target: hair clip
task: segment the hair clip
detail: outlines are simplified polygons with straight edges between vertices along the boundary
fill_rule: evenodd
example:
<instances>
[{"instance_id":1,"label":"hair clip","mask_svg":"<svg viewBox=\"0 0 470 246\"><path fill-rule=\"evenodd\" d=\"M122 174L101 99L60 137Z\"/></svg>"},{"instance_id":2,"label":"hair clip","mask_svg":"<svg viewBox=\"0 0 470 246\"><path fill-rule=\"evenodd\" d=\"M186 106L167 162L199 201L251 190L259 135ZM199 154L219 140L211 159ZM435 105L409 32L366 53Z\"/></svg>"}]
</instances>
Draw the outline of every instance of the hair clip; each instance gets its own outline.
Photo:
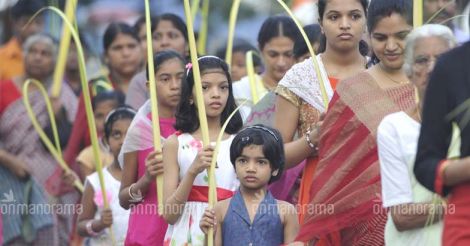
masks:
<instances>
[{"instance_id":1,"label":"hair clip","mask_svg":"<svg viewBox=\"0 0 470 246\"><path fill-rule=\"evenodd\" d=\"M189 70L190 69L192 68L192 63L187 63L185 67L185 68Z\"/></svg>"},{"instance_id":2,"label":"hair clip","mask_svg":"<svg viewBox=\"0 0 470 246\"><path fill-rule=\"evenodd\" d=\"M243 137L241 140L242 142L246 142L249 141L250 137L248 135L247 137Z\"/></svg>"},{"instance_id":3,"label":"hair clip","mask_svg":"<svg viewBox=\"0 0 470 246\"><path fill-rule=\"evenodd\" d=\"M137 112L131 108L127 107L119 107L115 109L114 109L108 113L108 114L105 119L105 123L107 123L111 117L113 115L118 112L125 111L129 112L130 113L135 115L136 113L137 115Z\"/></svg>"},{"instance_id":4,"label":"hair clip","mask_svg":"<svg viewBox=\"0 0 470 246\"><path fill-rule=\"evenodd\" d=\"M262 126L254 125L253 126L249 126L242 130L242 131L248 129L259 129L267 132L271 135L273 136L276 141L279 141L278 137L274 134L274 132L267 128Z\"/></svg>"}]
</instances>

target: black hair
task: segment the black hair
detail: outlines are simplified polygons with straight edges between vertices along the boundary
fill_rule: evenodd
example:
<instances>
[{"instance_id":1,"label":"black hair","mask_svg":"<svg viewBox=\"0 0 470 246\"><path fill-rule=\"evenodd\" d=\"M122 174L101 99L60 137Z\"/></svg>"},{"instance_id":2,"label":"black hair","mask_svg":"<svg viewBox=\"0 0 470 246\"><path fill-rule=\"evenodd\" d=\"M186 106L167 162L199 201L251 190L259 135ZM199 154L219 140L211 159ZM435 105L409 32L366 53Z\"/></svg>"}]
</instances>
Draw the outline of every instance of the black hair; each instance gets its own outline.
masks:
<instances>
[{"instance_id":1,"label":"black hair","mask_svg":"<svg viewBox=\"0 0 470 246\"><path fill-rule=\"evenodd\" d=\"M259 50L247 41L242 39L238 39L240 40L236 40L234 46L233 44L232 53L233 54L237 52L241 52L245 54L249 51L253 51L254 53L253 60L253 64L255 67L260 66L260 67L263 65L261 60L259 56ZM225 46L216 51L216 56L218 57L224 60L225 60L226 50L227 46Z\"/></svg>"},{"instance_id":2,"label":"black hair","mask_svg":"<svg viewBox=\"0 0 470 246\"><path fill-rule=\"evenodd\" d=\"M317 2L319 17L320 21L322 21L324 16L328 0L318 0L318 4ZM363 40L360 40L359 45L359 51L362 56L364 56L368 55L369 49L367 42ZM318 53L323 53L326 49L326 37L323 33L320 38L320 45L318 49ZM368 14L368 0L358 0L363 8L363 10L366 17ZM393 1L395 0L390 0Z\"/></svg>"},{"instance_id":3,"label":"black hair","mask_svg":"<svg viewBox=\"0 0 470 246\"><path fill-rule=\"evenodd\" d=\"M176 58L179 60L183 67L184 67L185 63L185 59L177 52L173 50L164 50L166 51L159 52L155 54L153 59L154 67L154 72L156 73L160 68L162 64L171 59ZM146 77L148 81L149 79L149 67L147 64L146 69Z\"/></svg>"},{"instance_id":4,"label":"black hair","mask_svg":"<svg viewBox=\"0 0 470 246\"><path fill-rule=\"evenodd\" d=\"M152 21L152 28L151 26L152 33L155 32L161 20L162 21L169 21L173 24L174 28L178 29L182 34L187 44L189 42L186 23L177 15L170 13L165 13L160 15L159 15L154 18L154 21Z\"/></svg>"},{"instance_id":5,"label":"black hair","mask_svg":"<svg viewBox=\"0 0 470 246\"><path fill-rule=\"evenodd\" d=\"M121 22L114 22L110 24L109 24L105 32L103 38L103 43L105 53L114 41L118 35L122 33L122 34L131 36L133 38L138 42L140 42L140 38L139 38L137 33L132 27L125 23Z\"/></svg>"},{"instance_id":6,"label":"black hair","mask_svg":"<svg viewBox=\"0 0 470 246\"><path fill-rule=\"evenodd\" d=\"M276 15L268 18L264 21L262 25L258 34L258 38L257 38L259 49L263 50L264 46L273 38L283 36L289 38L294 42L300 34L300 32L297 27L294 21L290 17L281 15Z\"/></svg>"},{"instance_id":7,"label":"black hair","mask_svg":"<svg viewBox=\"0 0 470 246\"><path fill-rule=\"evenodd\" d=\"M329 0L318 0L318 4L317 2L319 17L320 21L323 20L323 19L325 12L328 1ZM368 5L368 0L358 0L363 8L365 15L367 15ZM374 1L376 0L372 0L372 2Z\"/></svg>"},{"instance_id":8,"label":"black hair","mask_svg":"<svg viewBox=\"0 0 470 246\"><path fill-rule=\"evenodd\" d=\"M197 108L194 103L190 103L190 99L193 94L194 80L193 69L189 68L187 74L186 81L182 84L181 95L181 99L175 115L176 118L175 129L187 133L194 133L200 126ZM210 69L221 69L227 78L229 86L229 93L226 105L220 117L221 125L227 120L230 115L237 107L233 94L232 82L228 66L222 59L214 56L199 57L198 62L201 74ZM238 111L232 118L227 126L225 132L231 134L235 134L241 129L243 122L240 114Z\"/></svg>"},{"instance_id":9,"label":"black hair","mask_svg":"<svg viewBox=\"0 0 470 246\"><path fill-rule=\"evenodd\" d=\"M124 105L113 110L107 115L104 126L104 136L106 140L108 140L111 134L112 128L114 123L119 120L124 119L128 119L132 120L136 114L136 113L130 106Z\"/></svg>"},{"instance_id":10,"label":"black hair","mask_svg":"<svg viewBox=\"0 0 470 246\"><path fill-rule=\"evenodd\" d=\"M269 183L271 183L277 180L281 177L285 164L285 160L284 147L281 134L276 129L266 126L260 124L256 124L245 128L238 133L233 140L230 149L230 159L233 165L236 169L236 159L241 156L244 148L251 145L261 145L265 158L269 160L272 171L278 170L277 176L271 176Z\"/></svg>"},{"instance_id":11,"label":"black hair","mask_svg":"<svg viewBox=\"0 0 470 246\"><path fill-rule=\"evenodd\" d=\"M122 92L118 91L110 90L106 90L99 92L97 95L92 98L92 105L93 109L96 109L96 106L100 103L104 102L105 101L111 100L115 101L118 106L120 106L124 105L125 97L125 96Z\"/></svg>"},{"instance_id":12,"label":"black hair","mask_svg":"<svg viewBox=\"0 0 470 246\"><path fill-rule=\"evenodd\" d=\"M397 13L405 18L408 24L413 25L413 5L411 0L395 0L391 1L387 0L373 0L369 7L369 12L367 16L367 26L370 33L374 30L378 22L385 17L390 17L393 13Z\"/></svg>"},{"instance_id":13,"label":"black hair","mask_svg":"<svg viewBox=\"0 0 470 246\"><path fill-rule=\"evenodd\" d=\"M17 20L23 17L30 17L32 16L38 11L42 8L46 6L44 1L42 0L20 0L11 8L10 12L12 20Z\"/></svg>"},{"instance_id":14,"label":"black hair","mask_svg":"<svg viewBox=\"0 0 470 246\"><path fill-rule=\"evenodd\" d=\"M304 30L310 42L311 43L320 42L321 35L321 28L319 24L311 24L303 27ZM293 50L294 58L297 59L299 58L308 52L309 52L308 47L302 35L299 35L298 39L294 42L294 46Z\"/></svg>"},{"instance_id":15,"label":"black hair","mask_svg":"<svg viewBox=\"0 0 470 246\"><path fill-rule=\"evenodd\" d=\"M413 5L411 0L392 0L394 1L386 0L373 0L369 6L367 18L367 25L370 35L376 27L377 23L381 20L386 17L390 17L394 13L398 14L405 18L408 24L412 26L413 24ZM376 55L372 54L370 63L375 64L380 62Z\"/></svg>"}]
</instances>

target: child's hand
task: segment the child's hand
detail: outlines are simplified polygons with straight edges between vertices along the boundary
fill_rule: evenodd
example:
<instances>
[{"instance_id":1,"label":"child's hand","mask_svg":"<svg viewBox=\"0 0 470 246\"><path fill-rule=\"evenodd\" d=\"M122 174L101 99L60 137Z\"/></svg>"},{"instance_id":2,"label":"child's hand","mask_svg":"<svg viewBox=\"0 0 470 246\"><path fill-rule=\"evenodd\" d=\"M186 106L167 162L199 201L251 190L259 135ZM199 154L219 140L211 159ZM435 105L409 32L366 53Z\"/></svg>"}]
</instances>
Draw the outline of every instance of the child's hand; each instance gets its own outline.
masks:
<instances>
[{"instance_id":1,"label":"child's hand","mask_svg":"<svg viewBox=\"0 0 470 246\"><path fill-rule=\"evenodd\" d=\"M155 180L156 176L162 174L163 172L163 159L162 152L157 150L150 153L147 157L145 161L146 170L145 175L146 178L148 182L153 182L151 181Z\"/></svg>"},{"instance_id":2,"label":"child's hand","mask_svg":"<svg viewBox=\"0 0 470 246\"><path fill-rule=\"evenodd\" d=\"M191 166L188 171L191 175L197 176L197 175L205 170L210 167L212 158L214 153L214 147L210 145L205 147L197 154L197 155Z\"/></svg>"},{"instance_id":3,"label":"child's hand","mask_svg":"<svg viewBox=\"0 0 470 246\"><path fill-rule=\"evenodd\" d=\"M70 186L74 186L75 181L79 179L78 175L75 172L71 171L65 171L63 172L62 173L62 181L66 184Z\"/></svg>"},{"instance_id":4,"label":"child's hand","mask_svg":"<svg viewBox=\"0 0 470 246\"><path fill-rule=\"evenodd\" d=\"M217 226L216 218L215 215L215 211L212 209L206 208L205 212L203 216L200 221L200 229L205 233L203 234L207 234L210 228L213 228L215 233Z\"/></svg>"},{"instance_id":5,"label":"child's hand","mask_svg":"<svg viewBox=\"0 0 470 246\"><path fill-rule=\"evenodd\" d=\"M103 209L101 213L100 220L100 224L105 228L107 228L111 226L113 222L113 217L112 212L110 208L106 208L108 209Z\"/></svg>"},{"instance_id":6,"label":"child's hand","mask_svg":"<svg viewBox=\"0 0 470 246\"><path fill-rule=\"evenodd\" d=\"M30 171L27 165L25 164L20 160L15 158L14 160L15 160L14 164L10 169L10 170L17 178L22 179L28 178L30 174Z\"/></svg>"}]
</instances>

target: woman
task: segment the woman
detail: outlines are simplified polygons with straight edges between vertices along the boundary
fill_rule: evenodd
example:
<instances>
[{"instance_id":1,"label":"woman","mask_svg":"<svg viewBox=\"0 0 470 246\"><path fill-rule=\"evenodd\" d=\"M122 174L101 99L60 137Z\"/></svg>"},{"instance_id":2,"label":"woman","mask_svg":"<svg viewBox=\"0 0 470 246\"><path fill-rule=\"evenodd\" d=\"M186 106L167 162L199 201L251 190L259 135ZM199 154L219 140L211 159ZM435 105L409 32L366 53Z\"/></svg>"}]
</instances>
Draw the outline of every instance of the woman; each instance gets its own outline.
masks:
<instances>
[{"instance_id":1,"label":"woman","mask_svg":"<svg viewBox=\"0 0 470 246\"><path fill-rule=\"evenodd\" d=\"M57 54L57 42L47 35L43 34L36 34L29 37L25 42L23 47L25 75L0 83L0 181L1 179L0 194L13 194L11 201L1 200L0 205L16 205L17 210L1 214L3 218L4 245L30 244L37 245L61 245L68 244L72 227L73 211L64 211L57 215L55 210L45 210L27 215L18 212L23 205L31 205L35 208L50 206L63 206L73 204L78 200L78 193L74 191L61 194L63 183L52 175L56 169L60 169L52 156L44 147L28 116L24 106L22 96L28 96L40 125L44 128L49 124L49 118L43 98L39 91L31 89L29 95L22 95L22 88L25 80L29 78L39 80L47 88L51 87L53 70L55 66L55 58ZM73 121L77 104L73 91L68 85L63 83L59 99L63 104L62 110L57 110L64 112L68 121Z\"/></svg>"},{"instance_id":2,"label":"woman","mask_svg":"<svg viewBox=\"0 0 470 246\"><path fill-rule=\"evenodd\" d=\"M278 83L295 62L293 55L294 42L300 34L293 20L286 16L277 15L266 19L260 29L258 36L258 45L265 68L264 72L261 76L256 78L256 92L260 101L263 100L261 104L257 109L256 114L250 116L251 110L255 103L253 100L250 83L248 77L243 77L240 82L233 83L234 95L238 105L247 99L247 104L242 107L240 111L245 122L250 125L258 123L262 123L266 125L272 125L272 113L274 109L274 95L273 93L264 100L263 97L275 89ZM263 115L257 114L266 107L273 109L265 111Z\"/></svg>"},{"instance_id":3,"label":"woman","mask_svg":"<svg viewBox=\"0 0 470 246\"><path fill-rule=\"evenodd\" d=\"M444 218L443 245L468 245L470 241L470 231L466 225L470 222L470 200L468 195L470 188L470 176L468 172L470 168L470 128L468 124L469 107L468 100L470 96L470 75L468 67L470 60L470 41L441 56L431 76L425 98L423 109L422 124L418 144L418 148L414 170L417 180L428 189L448 198L448 206L454 206L453 213L445 213ZM453 134L453 125L460 130L460 135L456 135L461 145L450 144ZM449 148L459 152L459 157L448 159L448 152Z\"/></svg>"},{"instance_id":4,"label":"woman","mask_svg":"<svg viewBox=\"0 0 470 246\"><path fill-rule=\"evenodd\" d=\"M414 175L411 171L413 170L421 119L422 100L420 100L416 107L407 111L402 111L386 116L379 125L377 132L377 140L382 188L383 207L389 208L387 223L385 227L385 245L441 245L441 238L443 226L442 219L443 206L439 203L433 203L434 195L417 182ZM416 87L418 99L423 97L427 86L429 75L433 69L436 58L456 45L456 41L451 30L444 26L432 24L419 27L408 35L406 42L404 69L413 85ZM433 220L427 221L433 216Z\"/></svg>"},{"instance_id":5,"label":"woman","mask_svg":"<svg viewBox=\"0 0 470 246\"><path fill-rule=\"evenodd\" d=\"M330 100L338 80L347 78L365 70L367 60L359 51L362 35L365 31L367 4L367 0L319 0L318 7L321 27L326 39L324 40L325 46L324 52L317 56L322 74L316 74L313 65L313 59L309 58L293 67L280 82L277 89L275 127L279 129L285 142L287 168L292 167L303 160L307 159L302 176L299 193L299 202L301 206L300 217L301 223L304 215L303 207L310 201L309 192L311 183L314 175L317 162L315 146L311 148L306 140L307 135L312 144L316 142L317 131L308 131L320 121L320 115L325 112L325 108L319 86L319 78L322 77L328 96ZM302 137L294 140L295 133Z\"/></svg>"},{"instance_id":6,"label":"woman","mask_svg":"<svg viewBox=\"0 0 470 246\"><path fill-rule=\"evenodd\" d=\"M384 227L386 220L386 214L383 210L373 211L375 207L381 208L379 167L376 140L377 127L383 117L394 112L407 110L414 106L414 90L402 68L405 38L412 29L412 4L410 0L375 0L369 5L367 23L376 65L366 71L339 83L329 105L328 111L322 126L319 142L319 162L310 189L311 200L298 239L302 241L314 241L320 239L320 242L335 245L343 244L354 245L384 245Z\"/></svg>"},{"instance_id":7,"label":"woman","mask_svg":"<svg viewBox=\"0 0 470 246\"><path fill-rule=\"evenodd\" d=\"M181 18L174 14L169 13L165 13L152 20L152 42L154 54L167 50L172 50L177 52L183 57L187 58L189 54L189 44L186 24ZM147 79L146 78L145 71L142 71L133 78L130 84L129 91L126 97L126 104L138 110L149 98L149 93L146 86ZM145 58L147 58L147 54L145 52Z\"/></svg>"},{"instance_id":8,"label":"woman","mask_svg":"<svg viewBox=\"0 0 470 246\"><path fill-rule=\"evenodd\" d=\"M124 23L111 23L107 28L104 34L103 40L104 50L104 60L109 72L107 77L102 76L91 80L89 86L93 96L104 90L116 90L125 94L128 90L130 81L135 74L141 70L143 60L139 37L132 27ZM91 144L86 117L85 107L82 94L80 97L79 107L68 144L64 154L64 160L70 164L74 163L77 156L82 149Z\"/></svg>"}]
</instances>

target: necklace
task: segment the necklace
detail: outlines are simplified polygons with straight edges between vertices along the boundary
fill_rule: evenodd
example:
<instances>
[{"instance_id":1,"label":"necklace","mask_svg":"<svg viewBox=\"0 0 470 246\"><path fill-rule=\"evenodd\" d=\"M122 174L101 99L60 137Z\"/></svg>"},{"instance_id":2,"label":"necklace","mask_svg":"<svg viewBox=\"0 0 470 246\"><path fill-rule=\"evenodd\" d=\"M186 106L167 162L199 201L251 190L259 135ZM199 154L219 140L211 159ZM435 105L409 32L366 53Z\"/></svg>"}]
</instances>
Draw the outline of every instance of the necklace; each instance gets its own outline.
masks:
<instances>
[{"instance_id":1,"label":"necklace","mask_svg":"<svg viewBox=\"0 0 470 246\"><path fill-rule=\"evenodd\" d=\"M382 72L383 75L393 82L400 85L402 84L406 84L410 82L408 80L404 81L398 81L389 76L386 71L379 62L379 67Z\"/></svg>"}]
</instances>

